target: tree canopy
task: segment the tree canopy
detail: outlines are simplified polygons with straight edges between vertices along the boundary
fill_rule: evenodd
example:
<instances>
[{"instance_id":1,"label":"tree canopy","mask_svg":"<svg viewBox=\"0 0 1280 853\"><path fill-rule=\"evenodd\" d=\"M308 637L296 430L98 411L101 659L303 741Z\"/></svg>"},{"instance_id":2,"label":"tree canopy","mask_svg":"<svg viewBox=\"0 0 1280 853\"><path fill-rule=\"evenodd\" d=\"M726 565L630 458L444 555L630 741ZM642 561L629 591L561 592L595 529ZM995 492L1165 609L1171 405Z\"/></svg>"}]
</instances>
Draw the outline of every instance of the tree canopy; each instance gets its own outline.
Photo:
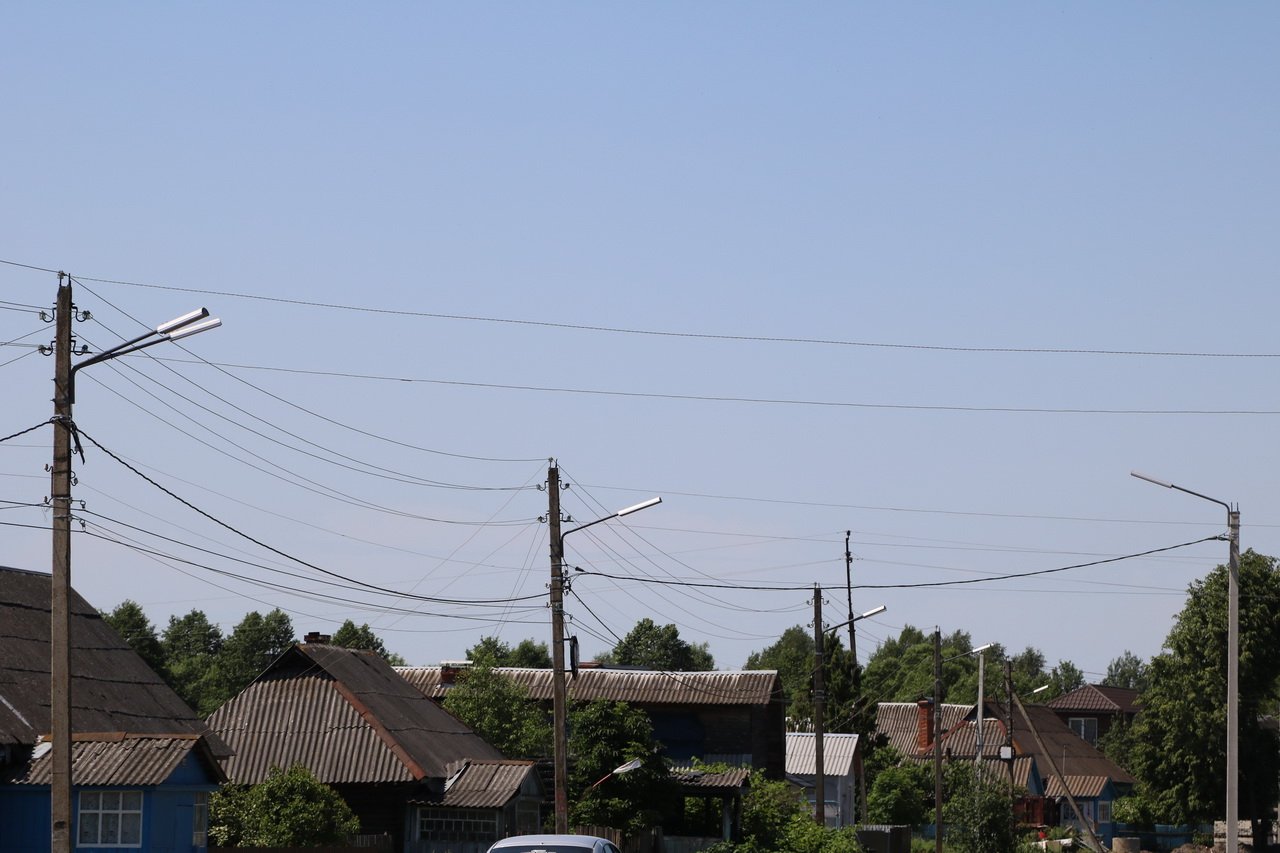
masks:
<instances>
[{"instance_id":1,"label":"tree canopy","mask_svg":"<svg viewBox=\"0 0 1280 853\"><path fill-rule=\"evenodd\" d=\"M1145 690L1149 683L1147 664L1141 658L1126 649L1121 655L1113 659L1108 665L1105 677L1101 683L1105 686Z\"/></svg>"},{"instance_id":2,"label":"tree canopy","mask_svg":"<svg viewBox=\"0 0 1280 853\"><path fill-rule=\"evenodd\" d=\"M569 710L569 730L571 823L583 825L607 825L633 832L646 827L660 825L664 815L677 813L681 802L677 787L661 754L661 745L654 741L651 721L646 713L625 703L599 700L593 702L576 704ZM640 761L639 767L621 774L610 774L632 760Z\"/></svg>"},{"instance_id":3,"label":"tree canopy","mask_svg":"<svg viewBox=\"0 0 1280 853\"><path fill-rule=\"evenodd\" d=\"M539 643L530 638L520 641L514 648L495 636L483 636L476 645L466 650L466 656L468 660L493 667L515 667L549 669L553 666L547 643Z\"/></svg>"},{"instance_id":4,"label":"tree canopy","mask_svg":"<svg viewBox=\"0 0 1280 853\"><path fill-rule=\"evenodd\" d=\"M1172 822L1205 821L1221 815L1225 808L1226 672L1228 571L1220 565L1204 579L1190 584L1187 600L1164 644L1166 651L1153 658L1147 670L1149 685L1141 695L1143 711L1133 723L1133 768L1158 818ZM1280 752L1276 736L1259 725L1262 712L1276 699L1280 656L1280 573L1276 559L1249 551L1241 556L1239 576L1240 608L1239 700L1240 818L1268 820L1276 802Z\"/></svg>"},{"instance_id":5,"label":"tree canopy","mask_svg":"<svg viewBox=\"0 0 1280 853\"><path fill-rule=\"evenodd\" d=\"M103 614L103 618L148 665L158 673L162 673L165 665L165 652L154 626L147 618L141 606L135 601L127 599L110 612Z\"/></svg>"},{"instance_id":6,"label":"tree canopy","mask_svg":"<svg viewBox=\"0 0 1280 853\"><path fill-rule=\"evenodd\" d=\"M345 648L358 650L371 651L377 654L393 666L403 666L405 662L404 658L394 652L389 652L380 638L375 635L369 625L365 623L357 627L352 620L347 619L333 635L330 640L331 644Z\"/></svg>"},{"instance_id":7,"label":"tree canopy","mask_svg":"<svg viewBox=\"0 0 1280 853\"><path fill-rule=\"evenodd\" d=\"M493 670L491 666L481 663L459 672L457 682L444 697L443 705L505 756L514 759L538 759L550 755L553 728L545 712L529 699L527 691L513 680Z\"/></svg>"},{"instance_id":8,"label":"tree canopy","mask_svg":"<svg viewBox=\"0 0 1280 853\"><path fill-rule=\"evenodd\" d=\"M635 666L647 669L669 671L708 671L716 668L707 643L691 644L680 638L678 628L672 624L659 626L646 616L606 655L599 656L601 661L626 666Z\"/></svg>"},{"instance_id":9,"label":"tree canopy","mask_svg":"<svg viewBox=\"0 0 1280 853\"><path fill-rule=\"evenodd\" d=\"M298 764L287 770L272 768L267 779L259 785L227 785L210 798L209 835L218 846L237 847L301 847L340 843L359 832L359 821L338 792L321 783L305 766Z\"/></svg>"}]
</instances>

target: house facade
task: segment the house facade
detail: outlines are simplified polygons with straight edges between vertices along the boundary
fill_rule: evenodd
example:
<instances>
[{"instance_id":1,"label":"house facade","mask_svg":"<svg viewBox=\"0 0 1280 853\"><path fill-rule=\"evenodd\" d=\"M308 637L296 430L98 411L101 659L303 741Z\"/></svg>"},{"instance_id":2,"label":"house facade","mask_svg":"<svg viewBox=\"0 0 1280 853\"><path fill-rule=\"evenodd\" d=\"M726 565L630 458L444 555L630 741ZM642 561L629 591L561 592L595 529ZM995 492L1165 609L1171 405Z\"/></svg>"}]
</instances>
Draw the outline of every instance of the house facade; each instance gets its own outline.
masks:
<instances>
[{"instance_id":1,"label":"house facade","mask_svg":"<svg viewBox=\"0 0 1280 853\"><path fill-rule=\"evenodd\" d=\"M132 849L163 853L203 853L207 848L208 797L225 778L218 762L229 754L226 746L102 619L100 613L72 590L70 597L71 676L72 840L83 853ZM51 849L50 624L51 581L48 575L0 567L0 713L0 849L9 853L46 853Z\"/></svg>"},{"instance_id":2,"label":"house facade","mask_svg":"<svg viewBox=\"0 0 1280 853\"><path fill-rule=\"evenodd\" d=\"M664 755L673 763L681 766L695 759L763 770L768 778L783 779L786 763L785 704L777 672L769 670L739 671L674 672L585 667L566 681L569 702L622 701L646 712L653 725L654 739L662 744ZM460 667L446 665L438 667L398 667L397 672L426 696L440 702L453 686ZM532 700L550 705L552 695L552 670L507 667L494 669L525 688Z\"/></svg>"},{"instance_id":3,"label":"house facade","mask_svg":"<svg viewBox=\"0 0 1280 853\"><path fill-rule=\"evenodd\" d=\"M210 716L208 725L236 751L224 766L229 781L253 785L266 779L272 767L306 766L315 777L339 792L361 821L361 835L389 835L395 849L411 853L450 849L456 853L485 848L497 839L532 826L543 795L532 762L510 761L451 714L412 687L375 653L341 648L321 642L296 645L282 655L250 685Z\"/></svg>"},{"instance_id":4,"label":"house facade","mask_svg":"<svg viewBox=\"0 0 1280 853\"><path fill-rule=\"evenodd\" d=\"M1139 712L1138 691L1133 689L1086 684L1047 703L1050 708L1081 738L1093 745L1115 725L1125 725L1131 723Z\"/></svg>"},{"instance_id":5,"label":"house facade","mask_svg":"<svg viewBox=\"0 0 1280 853\"><path fill-rule=\"evenodd\" d=\"M852 826L858 823L863 772L861 751L858 734L826 733L823 738L824 819L827 826L837 827ZM787 750L786 771L787 779L800 786L810 804L816 807L816 781L817 777L816 736L812 733L793 732L786 735Z\"/></svg>"}]
</instances>

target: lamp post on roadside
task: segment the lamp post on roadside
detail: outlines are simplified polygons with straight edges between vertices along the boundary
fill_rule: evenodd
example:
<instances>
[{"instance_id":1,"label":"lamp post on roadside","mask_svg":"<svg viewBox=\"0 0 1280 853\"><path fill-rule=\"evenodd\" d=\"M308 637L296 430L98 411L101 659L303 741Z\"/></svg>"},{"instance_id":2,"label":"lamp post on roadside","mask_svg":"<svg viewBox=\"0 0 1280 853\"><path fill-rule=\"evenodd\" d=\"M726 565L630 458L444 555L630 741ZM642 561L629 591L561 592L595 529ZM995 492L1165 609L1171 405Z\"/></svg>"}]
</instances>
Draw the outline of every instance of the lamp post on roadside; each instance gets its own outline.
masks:
<instances>
[{"instance_id":1,"label":"lamp post on roadside","mask_svg":"<svg viewBox=\"0 0 1280 853\"><path fill-rule=\"evenodd\" d=\"M940 743L941 733L941 711L942 667L944 663L984 651L992 647L993 642L943 660L941 656L941 639L940 628L935 628L933 641L934 647L934 674L933 723L932 727L935 801L935 845L936 853L943 853L943 835L942 756Z\"/></svg>"},{"instance_id":2,"label":"lamp post on roadside","mask_svg":"<svg viewBox=\"0 0 1280 853\"><path fill-rule=\"evenodd\" d=\"M824 671L824 631L821 621L821 589L815 586L815 659L814 682L815 784L815 821L820 825L825 825L825 787L824 742L825 680ZM879 614L887 609L885 605L880 605L859 615L824 630L834 633L840 628Z\"/></svg>"},{"instance_id":3,"label":"lamp post on roadside","mask_svg":"<svg viewBox=\"0 0 1280 853\"><path fill-rule=\"evenodd\" d=\"M559 481L559 468L553 462L548 471L550 552L551 563L550 605L552 620L553 706L554 816L556 834L566 834L568 829L567 762L567 705L565 675L563 607L564 581L564 539L571 533L643 510L661 503L661 497L655 497L595 520L560 532Z\"/></svg>"},{"instance_id":4,"label":"lamp post on roadside","mask_svg":"<svg viewBox=\"0 0 1280 853\"><path fill-rule=\"evenodd\" d=\"M52 550L50 647L51 735L51 853L71 853L72 841L71 645L70 619L72 440L76 433L72 412L75 395L75 374L80 369L158 344L183 338L221 325L203 308L155 327L143 334L72 365L72 322L74 310L70 277L60 272L55 319L55 376L53 462L51 470Z\"/></svg>"},{"instance_id":5,"label":"lamp post on roadside","mask_svg":"<svg viewBox=\"0 0 1280 853\"><path fill-rule=\"evenodd\" d=\"M1229 534L1228 595L1227 707L1226 774L1226 850L1235 853L1238 849L1238 814L1239 768L1238 740L1239 726L1239 563L1240 515L1238 507L1217 499L1136 471L1131 471L1131 476L1166 488L1177 490L1219 505L1226 508Z\"/></svg>"}]
</instances>

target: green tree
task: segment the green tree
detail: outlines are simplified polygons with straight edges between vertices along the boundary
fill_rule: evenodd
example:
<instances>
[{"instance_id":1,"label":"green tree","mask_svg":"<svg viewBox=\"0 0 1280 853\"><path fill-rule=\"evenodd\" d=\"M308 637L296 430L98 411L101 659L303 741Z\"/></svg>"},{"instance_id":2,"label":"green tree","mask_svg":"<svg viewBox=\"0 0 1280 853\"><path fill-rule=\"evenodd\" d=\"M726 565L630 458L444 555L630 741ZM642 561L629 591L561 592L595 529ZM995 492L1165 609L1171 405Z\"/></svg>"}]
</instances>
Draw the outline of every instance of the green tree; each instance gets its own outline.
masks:
<instances>
[{"instance_id":1,"label":"green tree","mask_svg":"<svg viewBox=\"0 0 1280 853\"><path fill-rule=\"evenodd\" d=\"M943 808L946 841L949 847L961 853L1014 853L1018 848L1015 820L1006 780L995 771L976 767L971 761L948 762L945 772L945 794Z\"/></svg>"},{"instance_id":2,"label":"green tree","mask_svg":"<svg viewBox=\"0 0 1280 853\"><path fill-rule=\"evenodd\" d=\"M228 785L210 798L209 829L211 840L219 846L236 847L298 847L340 843L359 832L359 822L348 805L337 792L317 780L307 768L299 764L286 771L273 767L264 783L251 786Z\"/></svg>"},{"instance_id":3,"label":"green tree","mask_svg":"<svg viewBox=\"0 0 1280 853\"><path fill-rule=\"evenodd\" d=\"M517 667L547 669L552 667L551 656L546 643L539 643L531 639L522 640L514 649L507 643L494 636L483 636L476 645L466 650L466 659L493 667Z\"/></svg>"},{"instance_id":4,"label":"green tree","mask_svg":"<svg viewBox=\"0 0 1280 853\"><path fill-rule=\"evenodd\" d=\"M1045 702L1079 688L1085 683L1084 675L1081 670L1068 660L1060 660L1057 666L1050 671L1048 678L1050 689L1036 697L1038 701Z\"/></svg>"},{"instance_id":5,"label":"green tree","mask_svg":"<svg viewBox=\"0 0 1280 853\"><path fill-rule=\"evenodd\" d=\"M1187 600L1164 644L1166 651L1152 659L1148 669L1150 685L1143 695L1143 712L1134 723L1133 768L1150 797L1157 817L1168 822L1202 822L1221 816L1225 808L1225 731L1227 619L1227 569L1221 565L1205 578L1190 585ZM1269 818L1277 798L1277 773L1280 769L1280 747L1274 734L1260 727L1260 712L1275 699L1280 655L1280 573L1275 559L1249 551L1242 555L1239 574L1240 608L1239 703L1240 816L1255 821L1255 836L1269 829Z\"/></svg>"},{"instance_id":6,"label":"green tree","mask_svg":"<svg viewBox=\"0 0 1280 853\"><path fill-rule=\"evenodd\" d=\"M706 643L691 644L680 638L678 628L672 624L659 626L647 617L641 619L636 625L614 648L606 658L612 662L620 665L667 671L708 671L714 669L714 661Z\"/></svg>"},{"instance_id":7,"label":"green tree","mask_svg":"<svg viewBox=\"0 0 1280 853\"><path fill-rule=\"evenodd\" d=\"M1121 655L1113 659L1108 665L1106 675L1101 684L1106 686L1135 689L1141 692L1147 687L1148 683L1147 665L1143 660L1126 649Z\"/></svg>"},{"instance_id":8,"label":"green tree","mask_svg":"<svg viewBox=\"0 0 1280 853\"><path fill-rule=\"evenodd\" d=\"M388 651L381 639L377 637L367 623L357 626L348 618L331 637L330 644L344 648L375 652L392 666L405 666L405 659L398 654Z\"/></svg>"},{"instance_id":9,"label":"green tree","mask_svg":"<svg viewBox=\"0 0 1280 853\"><path fill-rule=\"evenodd\" d=\"M162 677L165 677L165 652L154 626L147 618L141 606L133 600L127 599L109 613L102 614L103 620L113 628L121 637L147 664L150 668Z\"/></svg>"},{"instance_id":10,"label":"green tree","mask_svg":"<svg viewBox=\"0 0 1280 853\"><path fill-rule=\"evenodd\" d=\"M198 710L202 715L207 716L246 687L276 658L296 642L291 621L283 611L276 608L264 616L256 611L248 613L223 642L209 671L205 677Z\"/></svg>"},{"instance_id":11,"label":"green tree","mask_svg":"<svg viewBox=\"0 0 1280 853\"><path fill-rule=\"evenodd\" d=\"M579 824L612 826L631 832L661 824L664 815L680 813L681 804L678 789L661 755L661 746L653 740L652 725L644 712L625 703L599 700L572 706L569 715L569 748L571 759L569 782L571 808L570 821ZM616 769L638 758L640 767L621 774L609 775Z\"/></svg>"},{"instance_id":12,"label":"green tree","mask_svg":"<svg viewBox=\"0 0 1280 853\"><path fill-rule=\"evenodd\" d=\"M527 690L487 665L477 664L459 673L457 682L444 697L443 706L465 723L484 739L509 758L538 759L551 754L552 726L545 713L529 699Z\"/></svg>"},{"instance_id":13,"label":"green tree","mask_svg":"<svg viewBox=\"0 0 1280 853\"><path fill-rule=\"evenodd\" d=\"M164 656L164 671L167 682L192 709L199 712L210 704L205 701L205 694L211 690L210 675L223 641L221 632L217 625L210 622L203 611L194 610L181 617L170 616L168 625L161 635L161 645ZM214 703L210 710L217 708Z\"/></svg>"},{"instance_id":14,"label":"green tree","mask_svg":"<svg viewBox=\"0 0 1280 853\"><path fill-rule=\"evenodd\" d=\"M744 797L742 808L742 827L744 838L750 842L752 849L762 851L778 851L783 849L783 840L793 819L798 817L811 819L805 799L799 790L786 781L766 779L759 770L752 772L748 791Z\"/></svg>"},{"instance_id":15,"label":"green tree","mask_svg":"<svg viewBox=\"0 0 1280 853\"><path fill-rule=\"evenodd\" d=\"M908 825L917 827L931 820L933 796L933 778L931 772L922 764L912 761L902 761L896 765L883 768L877 773L868 793L868 819L873 824Z\"/></svg>"},{"instance_id":16,"label":"green tree","mask_svg":"<svg viewBox=\"0 0 1280 853\"><path fill-rule=\"evenodd\" d=\"M812 719L811 689L815 655L815 645L811 631L802 626L796 625L785 630L776 642L761 650L750 654L744 668L748 670L777 670L788 705L788 716L793 719Z\"/></svg>"}]
</instances>

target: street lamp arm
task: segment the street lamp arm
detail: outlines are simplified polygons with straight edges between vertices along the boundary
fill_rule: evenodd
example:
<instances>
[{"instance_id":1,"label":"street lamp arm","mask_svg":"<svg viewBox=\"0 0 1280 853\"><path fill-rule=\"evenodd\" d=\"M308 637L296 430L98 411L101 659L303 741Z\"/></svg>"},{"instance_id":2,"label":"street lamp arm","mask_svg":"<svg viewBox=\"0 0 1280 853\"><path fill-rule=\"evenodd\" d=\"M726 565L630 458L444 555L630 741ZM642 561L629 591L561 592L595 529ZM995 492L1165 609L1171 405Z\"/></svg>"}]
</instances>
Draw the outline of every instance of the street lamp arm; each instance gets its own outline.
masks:
<instances>
[{"instance_id":1,"label":"street lamp arm","mask_svg":"<svg viewBox=\"0 0 1280 853\"><path fill-rule=\"evenodd\" d=\"M560 534L561 543L570 534L598 524L628 515L661 503L661 497L655 497L638 504L625 508L614 513L579 526L568 529Z\"/></svg>"},{"instance_id":2,"label":"street lamp arm","mask_svg":"<svg viewBox=\"0 0 1280 853\"><path fill-rule=\"evenodd\" d=\"M1130 474L1134 477L1151 483L1160 486L1180 491L1222 506L1230 512L1233 507L1228 503L1220 500L1171 483L1144 474L1135 470L1131 470Z\"/></svg>"},{"instance_id":3,"label":"street lamp arm","mask_svg":"<svg viewBox=\"0 0 1280 853\"><path fill-rule=\"evenodd\" d=\"M71 366L68 378L67 390L68 402L75 403L75 380L77 372L83 368L136 352L161 343L173 341L221 326L221 321L217 318L206 319L209 313L206 307L162 324L136 337L94 355Z\"/></svg>"},{"instance_id":4,"label":"street lamp arm","mask_svg":"<svg viewBox=\"0 0 1280 853\"><path fill-rule=\"evenodd\" d=\"M834 632L839 629L846 626L882 613L888 608L884 605L880 605L868 611L837 624L826 628L826 632Z\"/></svg>"}]
</instances>

